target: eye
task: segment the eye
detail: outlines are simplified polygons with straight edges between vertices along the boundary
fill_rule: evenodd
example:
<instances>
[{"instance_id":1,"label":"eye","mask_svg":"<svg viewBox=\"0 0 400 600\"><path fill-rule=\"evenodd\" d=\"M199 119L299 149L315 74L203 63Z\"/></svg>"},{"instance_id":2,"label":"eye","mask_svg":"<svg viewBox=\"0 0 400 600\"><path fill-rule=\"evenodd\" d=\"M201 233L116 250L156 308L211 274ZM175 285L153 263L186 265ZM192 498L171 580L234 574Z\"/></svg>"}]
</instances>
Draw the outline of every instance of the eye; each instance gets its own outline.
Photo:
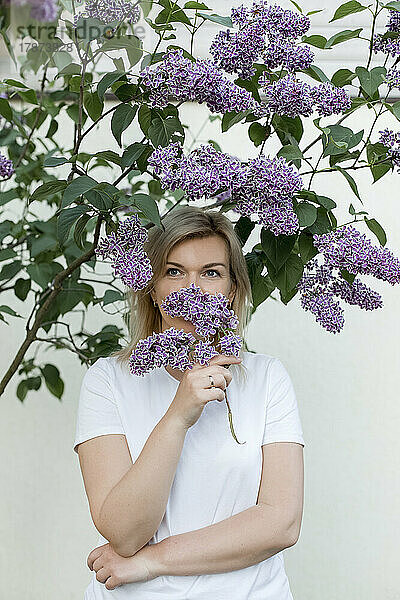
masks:
<instances>
[{"instance_id":1,"label":"eye","mask_svg":"<svg viewBox=\"0 0 400 600\"><path fill-rule=\"evenodd\" d=\"M211 272L216 273L216 274L219 278L220 274L219 271L218 271L214 269L209 269L204 273L209 273ZM176 271L180 272L179 269L175 268L168 268L166 272L167 275L170 274L171 271ZM214 278L216 277L211 277Z\"/></svg>"}]
</instances>

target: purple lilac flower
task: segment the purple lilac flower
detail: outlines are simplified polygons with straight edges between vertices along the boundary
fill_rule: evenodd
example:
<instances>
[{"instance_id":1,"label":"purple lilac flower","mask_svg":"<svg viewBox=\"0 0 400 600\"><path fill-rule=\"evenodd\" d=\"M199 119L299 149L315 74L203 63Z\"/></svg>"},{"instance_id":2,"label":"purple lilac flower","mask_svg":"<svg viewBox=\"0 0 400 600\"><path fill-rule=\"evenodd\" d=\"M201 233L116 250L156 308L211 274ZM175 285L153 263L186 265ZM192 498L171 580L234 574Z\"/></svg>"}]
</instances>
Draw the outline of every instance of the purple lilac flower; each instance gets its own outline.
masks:
<instances>
[{"instance_id":1,"label":"purple lilac flower","mask_svg":"<svg viewBox=\"0 0 400 600\"><path fill-rule=\"evenodd\" d=\"M310 28L310 21L308 17L297 14L290 10L285 10L277 5L269 6L265 0L253 1L252 9L242 6L231 9L231 21L240 27L236 33L229 30L218 32L210 47L210 51L216 64L227 72L234 73L245 79L251 78L255 72L254 64L260 56L264 56L264 61L272 68L280 66L285 67L289 70L296 70L309 67L314 56L309 46L299 47L295 45L295 40L305 33Z\"/></svg>"},{"instance_id":2,"label":"purple lilac flower","mask_svg":"<svg viewBox=\"0 0 400 600\"><path fill-rule=\"evenodd\" d=\"M393 67L388 71L386 76L385 77L384 82L391 88L400 88L400 70Z\"/></svg>"},{"instance_id":3,"label":"purple lilac flower","mask_svg":"<svg viewBox=\"0 0 400 600\"><path fill-rule=\"evenodd\" d=\"M262 56L265 65L270 69L278 68L279 67L287 69L289 71L297 71L306 69L313 63L314 54L309 46L305 45L300 47L295 45L291 42L279 37L271 38L271 39Z\"/></svg>"},{"instance_id":4,"label":"purple lilac flower","mask_svg":"<svg viewBox=\"0 0 400 600\"><path fill-rule=\"evenodd\" d=\"M126 21L135 24L140 18L140 9L138 5L131 1L127 0L86 0L84 12L74 15L74 23L75 25L80 18L96 18L106 24L116 21Z\"/></svg>"},{"instance_id":5,"label":"purple lilac flower","mask_svg":"<svg viewBox=\"0 0 400 600\"><path fill-rule=\"evenodd\" d=\"M187 288L183 288L169 294L164 300L160 306L168 314L173 317L181 317L190 322L195 326L195 331L200 335L207 337L215 335L219 329L236 329L238 325L238 319L234 312L228 308L228 298L221 293L215 294L203 293L199 287L193 283Z\"/></svg>"},{"instance_id":6,"label":"purple lilac flower","mask_svg":"<svg viewBox=\"0 0 400 600\"><path fill-rule=\"evenodd\" d=\"M203 145L185 157L181 156L182 152L180 144L175 142L164 148L159 147L150 157L149 163L154 166L155 174L159 176L162 187L174 190L180 188L184 190L189 201L211 196L225 186L236 206L232 210L250 218L253 213L258 214L258 222L269 228L276 235L283 233L289 235L297 231L299 226L298 219L293 209L292 199L295 192L300 190L303 186L301 178L282 157L270 159L263 155L244 164L237 158L219 152L211 146Z\"/></svg>"},{"instance_id":7,"label":"purple lilac flower","mask_svg":"<svg viewBox=\"0 0 400 600\"><path fill-rule=\"evenodd\" d=\"M328 331L334 333L340 332L344 325L344 312L335 296L352 305L356 305L365 310L374 310L383 306L382 298L379 294L357 279L350 284L340 276L333 274L335 267L325 262L319 266L317 258L313 258L305 265L305 269L301 279L296 286L302 294L300 300L302 308L313 313L317 321ZM318 236L314 235L314 239Z\"/></svg>"},{"instance_id":8,"label":"purple lilac flower","mask_svg":"<svg viewBox=\"0 0 400 600\"><path fill-rule=\"evenodd\" d=\"M140 221L137 215L134 215L124 221L119 223L117 233L112 232L104 239L99 242L98 246L95 250L96 255L100 255L104 258L111 257L115 260L113 262L114 274L117 276L128 286L136 290L142 289L151 280L153 273L150 261L147 255L143 249L143 244L148 240L148 234L146 229L140 225Z\"/></svg>"},{"instance_id":9,"label":"purple lilac flower","mask_svg":"<svg viewBox=\"0 0 400 600\"><path fill-rule=\"evenodd\" d=\"M379 132L380 134L379 142L388 148L388 156L392 161L394 165L400 167L400 132L395 132L387 128ZM400 169L398 169L399 174L400 173Z\"/></svg>"},{"instance_id":10,"label":"purple lilac flower","mask_svg":"<svg viewBox=\"0 0 400 600\"><path fill-rule=\"evenodd\" d=\"M372 245L371 240L351 226L347 226L321 235L313 234L314 245L324 256L325 263L332 268L345 269L350 273L355 274L370 274L377 278L388 282L392 285L400 282L400 260L393 255L389 249L381 246L377 247Z\"/></svg>"},{"instance_id":11,"label":"purple lilac flower","mask_svg":"<svg viewBox=\"0 0 400 600\"><path fill-rule=\"evenodd\" d=\"M212 344L208 341L198 340L196 344L195 343L195 348L193 352L193 360L203 365L208 364L210 359L214 356L217 356L219 353Z\"/></svg>"},{"instance_id":12,"label":"purple lilac flower","mask_svg":"<svg viewBox=\"0 0 400 600\"><path fill-rule=\"evenodd\" d=\"M298 115L311 116L315 108L321 116L327 116L334 113L338 114L351 107L351 99L345 90L334 86L328 82L313 87L308 84L297 79L294 74L289 74L285 77L271 84L268 77L264 72L259 79L259 83L265 95L265 102L260 109L256 109L254 113L257 117L272 113L294 117Z\"/></svg>"},{"instance_id":13,"label":"purple lilac flower","mask_svg":"<svg viewBox=\"0 0 400 600\"><path fill-rule=\"evenodd\" d=\"M347 92L343 88L337 87L328 82L324 82L312 89L311 94L314 99L317 112L322 116L328 116L334 114L339 114L351 108L351 99Z\"/></svg>"},{"instance_id":14,"label":"purple lilac flower","mask_svg":"<svg viewBox=\"0 0 400 600\"><path fill-rule=\"evenodd\" d=\"M297 79L294 74L290 74L283 78L275 82L271 83L267 75L264 72L259 79L259 83L265 95L265 104L263 103L262 108L255 112L255 116L262 116L273 113L294 117L298 115L309 116L313 113L313 98L311 94L311 86L308 84Z\"/></svg>"},{"instance_id":15,"label":"purple lilac flower","mask_svg":"<svg viewBox=\"0 0 400 600\"><path fill-rule=\"evenodd\" d=\"M11 160L6 158L5 156L0 153L0 177L5 178L10 178L15 171Z\"/></svg>"},{"instance_id":16,"label":"purple lilac flower","mask_svg":"<svg viewBox=\"0 0 400 600\"><path fill-rule=\"evenodd\" d=\"M232 333L228 333L219 339L219 343L222 354L238 356L240 355L240 350L242 346L242 341L241 337Z\"/></svg>"},{"instance_id":17,"label":"purple lilac flower","mask_svg":"<svg viewBox=\"0 0 400 600\"><path fill-rule=\"evenodd\" d=\"M382 52L393 57L395 57L400 54L400 37L389 37L385 38L382 34L376 34L373 39L373 47L374 53ZM394 33L392 34L400 33L400 13L395 10L389 10L389 20L386 26L387 30L387 33Z\"/></svg>"},{"instance_id":18,"label":"purple lilac flower","mask_svg":"<svg viewBox=\"0 0 400 600\"><path fill-rule=\"evenodd\" d=\"M400 33L400 12L396 10L390 10L389 13L389 21L387 25L386 26L388 30L388 31Z\"/></svg>"},{"instance_id":19,"label":"purple lilac flower","mask_svg":"<svg viewBox=\"0 0 400 600\"><path fill-rule=\"evenodd\" d=\"M194 62L184 57L182 49L173 49L164 55L163 60L154 67L148 66L139 74L143 79L143 84L150 87L151 91L149 99L152 107L165 107L168 103L168 98L171 94L179 100L194 101L201 103L206 103L211 112L247 111L259 105L248 91L236 85L224 76L223 72L210 60L201 59Z\"/></svg>"},{"instance_id":20,"label":"purple lilac flower","mask_svg":"<svg viewBox=\"0 0 400 600\"><path fill-rule=\"evenodd\" d=\"M298 39L308 31L311 25L310 20L307 16L296 13L288 9L284 9L280 6L275 4L266 8L265 13L265 19L267 24L267 28L270 35L277 35L294 40Z\"/></svg>"},{"instance_id":21,"label":"purple lilac flower","mask_svg":"<svg viewBox=\"0 0 400 600\"><path fill-rule=\"evenodd\" d=\"M237 203L233 211L249 217L255 212L258 217L258 222L271 230L274 235L284 234L289 235L295 233L299 227L298 219L293 209L292 199L295 192L299 191L303 186L302 179L295 171L293 167L289 166L283 157L268 159L264 154L254 159L250 159L248 163L248 175L246 183L238 189L232 190L232 201Z\"/></svg>"},{"instance_id":22,"label":"purple lilac flower","mask_svg":"<svg viewBox=\"0 0 400 600\"><path fill-rule=\"evenodd\" d=\"M368 286L359 280L355 278L352 284L343 279L336 279L332 282L331 289L334 294L342 299L347 303L352 305L356 305L365 310L372 310L383 307L383 303L382 298L379 293L373 290Z\"/></svg>"},{"instance_id":23,"label":"purple lilac flower","mask_svg":"<svg viewBox=\"0 0 400 600\"><path fill-rule=\"evenodd\" d=\"M211 197L221 188L225 187L234 188L244 184L246 177L246 170L239 159L218 151L211 145L204 144L192 151L185 157L182 152L182 147L178 142L174 142L165 147L159 146L148 159L148 163L154 167L154 172L160 179L161 186L173 190L180 188L186 192L188 200L195 200L205 196Z\"/></svg>"},{"instance_id":24,"label":"purple lilac flower","mask_svg":"<svg viewBox=\"0 0 400 600\"><path fill-rule=\"evenodd\" d=\"M189 355L194 345L196 338L190 333L186 332L182 329L178 330L172 327L163 332L155 333L142 340L137 343L129 359L129 367L132 374L141 376L155 368L166 366L183 371L192 367Z\"/></svg>"},{"instance_id":25,"label":"purple lilac flower","mask_svg":"<svg viewBox=\"0 0 400 600\"><path fill-rule=\"evenodd\" d=\"M31 4L31 9L30 13L31 17L41 22L51 22L56 20L58 16L58 6L56 0L31 0L27 3Z\"/></svg>"}]
</instances>

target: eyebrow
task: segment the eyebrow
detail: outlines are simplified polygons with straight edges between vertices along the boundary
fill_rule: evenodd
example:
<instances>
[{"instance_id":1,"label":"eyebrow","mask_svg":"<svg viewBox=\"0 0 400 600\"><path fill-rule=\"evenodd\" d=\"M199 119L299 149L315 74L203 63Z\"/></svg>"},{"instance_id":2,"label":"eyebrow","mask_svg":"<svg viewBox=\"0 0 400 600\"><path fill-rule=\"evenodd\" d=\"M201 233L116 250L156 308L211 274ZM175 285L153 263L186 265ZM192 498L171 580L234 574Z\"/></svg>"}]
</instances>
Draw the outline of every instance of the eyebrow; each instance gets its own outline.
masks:
<instances>
[{"instance_id":1,"label":"eyebrow","mask_svg":"<svg viewBox=\"0 0 400 600\"><path fill-rule=\"evenodd\" d=\"M223 263L218 263L214 262L216 263L209 263L203 266L203 268L208 268L216 266L222 266L226 268L226 265ZM181 268L184 268L184 266L179 264L179 263L169 261L165 264L171 264L177 266Z\"/></svg>"}]
</instances>

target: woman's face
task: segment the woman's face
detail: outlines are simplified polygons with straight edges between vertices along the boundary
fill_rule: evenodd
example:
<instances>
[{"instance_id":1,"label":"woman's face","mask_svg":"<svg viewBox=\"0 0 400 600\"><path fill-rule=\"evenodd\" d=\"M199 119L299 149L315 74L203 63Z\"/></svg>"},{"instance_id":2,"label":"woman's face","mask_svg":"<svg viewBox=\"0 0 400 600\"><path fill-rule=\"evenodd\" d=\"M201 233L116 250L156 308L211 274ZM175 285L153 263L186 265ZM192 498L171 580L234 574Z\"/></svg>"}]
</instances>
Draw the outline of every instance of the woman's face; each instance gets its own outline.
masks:
<instances>
[{"instance_id":1,"label":"woman's face","mask_svg":"<svg viewBox=\"0 0 400 600\"><path fill-rule=\"evenodd\" d=\"M171 317L159 306L168 294L186 287L193 283L200 287L202 291L212 294L222 293L232 303L235 293L235 284L230 280L229 259L226 243L222 237L216 235L203 238L197 238L185 240L174 246L167 257L167 262L162 276L151 293L152 299L157 301L162 317L162 332L171 327L191 333L198 339L203 339L195 331L192 323L180 317Z\"/></svg>"}]
</instances>

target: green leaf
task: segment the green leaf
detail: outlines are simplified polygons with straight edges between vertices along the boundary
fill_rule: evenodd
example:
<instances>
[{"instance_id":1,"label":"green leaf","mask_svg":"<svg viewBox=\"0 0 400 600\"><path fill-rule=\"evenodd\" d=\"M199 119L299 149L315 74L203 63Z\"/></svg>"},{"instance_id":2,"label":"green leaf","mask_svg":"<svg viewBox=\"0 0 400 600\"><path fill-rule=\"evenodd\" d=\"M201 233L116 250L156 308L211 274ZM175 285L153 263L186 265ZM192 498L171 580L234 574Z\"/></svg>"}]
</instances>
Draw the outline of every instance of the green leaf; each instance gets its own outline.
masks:
<instances>
[{"instance_id":1,"label":"green leaf","mask_svg":"<svg viewBox=\"0 0 400 600\"><path fill-rule=\"evenodd\" d=\"M84 213L78 219L75 224L73 235L74 240L77 246L82 250L84 249L85 228L87 224L90 220L92 218L90 214Z\"/></svg>"},{"instance_id":2,"label":"green leaf","mask_svg":"<svg viewBox=\"0 0 400 600\"><path fill-rule=\"evenodd\" d=\"M61 165L69 162L69 159L68 159L64 157L58 157L50 156L44 159L43 166L46 167L53 167Z\"/></svg>"},{"instance_id":3,"label":"green leaf","mask_svg":"<svg viewBox=\"0 0 400 600\"><path fill-rule=\"evenodd\" d=\"M388 105L388 107L397 119L398 120L400 121L400 101L396 101L392 106Z\"/></svg>"},{"instance_id":4,"label":"green leaf","mask_svg":"<svg viewBox=\"0 0 400 600\"><path fill-rule=\"evenodd\" d=\"M78 20L74 28L74 32L77 38L82 41L86 44L91 41L97 39L104 37L104 35L109 26L100 20L96 18L86 18L82 17L78 19Z\"/></svg>"},{"instance_id":5,"label":"green leaf","mask_svg":"<svg viewBox=\"0 0 400 600\"><path fill-rule=\"evenodd\" d=\"M358 191L357 185L355 181L351 175L345 170L341 167L337 165L335 165L335 169L339 171L345 177L349 184L351 189L362 203L361 198Z\"/></svg>"},{"instance_id":6,"label":"green leaf","mask_svg":"<svg viewBox=\"0 0 400 600\"><path fill-rule=\"evenodd\" d=\"M341 154L358 145L362 139L364 129L355 134L350 128L339 125L327 126L328 134L328 141L325 137L322 139L324 150L323 157Z\"/></svg>"},{"instance_id":7,"label":"green leaf","mask_svg":"<svg viewBox=\"0 0 400 600\"><path fill-rule=\"evenodd\" d=\"M318 254L318 250L314 247L313 242L313 237L311 233L305 230L301 232L298 240L299 250L302 261L304 265L310 260Z\"/></svg>"},{"instance_id":8,"label":"green leaf","mask_svg":"<svg viewBox=\"0 0 400 600\"><path fill-rule=\"evenodd\" d=\"M22 270L23 266L21 261L19 260L14 260L13 262L3 265L3 266L0 273L0 280L7 280L11 279L18 273Z\"/></svg>"},{"instance_id":9,"label":"green leaf","mask_svg":"<svg viewBox=\"0 0 400 600\"><path fill-rule=\"evenodd\" d=\"M102 113L103 107L103 103L96 92L92 93L88 91L84 91L84 105L85 109L92 121L97 121Z\"/></svg>"},{"instance_id":10,"label":"green leaf","mask_svg":"<svg viewBox=\"0 0 400 600\"><path fill-rule=\"evenodd\" d=\"M346 17L347 15L363 11L367 9L367 7L362 5L357 1L351 0L339 6L330 22Z\"/></svg>"},{"instance_id":11,"label":"green leaf","mask_svg":"<svg viewBox=\"0 0 400 600\"><path fill-rule=\"evenodd\" d=\"M57 367L51 364L47 363L43 368L39 368L44 378L46 386L51 393L55 396L60 399L62 396L64 388L64 384L60 376L59 371Z\"/></svg>"},{"instance_id":12,"label":"green leaf","mask_svg":"<svg viewBox=\"0 0 400 600\"><path fill-rule=\"evenodd\" d=\"M121 157L115 152L110 150L106 150L104 151L100 151L94 154L97 158L105 160L105 161L113 163L119 166L121 165Z\"/></svg>"},{"instance_id":13,"label":"green leaf","mask_svg":"<svg viewBox=\"0 0 400 600\"><path fill-rule=\"evenodd\" d=\"M11 122L13 121L13 113L10 105L8 101L4 98L0 98L0 115L4 117L7 120Z\"/></svg>"},{"instance_id":14,"label":"green leaf","mask_svg":"<svg viewBox=\"0 0 400 600\"><path fill-rule=\"evenodd\" d=\"M122 156L121 161L121 168L124 169L131 166L143 153L149 146L138 142L135 142L126 148Z\"/></svg>"},{"instance_id":15,"label":"green leaf","mask_svg":"<svg viewBox=\"0 0 400 600\"><path fill-rule=\"evenodd\" d=\"M66 188L63 195L62 201L61 208L64 208L73 202L77 198L84 193L98 185L98 182L92 178L88 176L79 176L70 183Z\"/></svg>"},{"instance_id":16,"label":"green leaf","mask_svg":"<svg viewBox=\"0 0 400 600\"><path fill-rule=\"evenodd\" d=\"M321 35L313 35L309 36L303 36L302 38L302 42L319 48L324 49L326 45L327 40L328 39Z\"/></svg>"},{"instance_id":17,"label":"green leaf","mask_svg":"<svg viewBox=\"0 0 400 600\"><path fill-rule=\"evenodd\" d=\"M222 132L225 132L234 125L241 122L249 113L249 111L242 111L238 113L234 111L224 113L222 120L221 127Z\"/></svg>"},{"instance_id":18,"label":"green leaf","mask_svg":"<svg viewBox=\"0 0 400 600\"><path fill-rule=\"evenodd\" d=\"M45 183L35 189L33 193L30 198L30 202L36 200L40 201L65 189L67 185L66 181L53 180Z\"/></svg>"},{"instance_id":19,"label":"green leaf","mask_svg":"<svg viewBox=\"0 0 400 600\"><path fill-rule=\"evenodd\" d=\"M137 106L133 107L129 104L120 104L114 112L111 122L111 130L116 141L121 147L121 138L122 132L126 130L129 126L133 120L136 114L137 110Z\"/></svg>"},{"instance_id":20,"label":"green leaf","mask_svg":"<svg viewBox=\"0 0 400 600\"><path fill-rule=\"evenodd\" d=\"M306 69L303 69L302 73L303 72L319 82L329 82L330 80L320 68L314 65L312 65Z\"/></svg>"},{"instance_id":21,"label":"green leaf","mask_svg":"<svg viewBox=\"0 0 400 600\"><path fill-rule=\"evenodd\" d=\"M263 227L261 231L261 241L262 249L276 271L278 271L289 257L296 240L296 235L287 236L285 235L280 235L276 236L269 230Z\"/></svg>"},{"instance_id":22,"label":"green leaf","mask_svg":"<svg viewBox=\"0 0 400 600\"><path fill-rule=\"evenodd\" d=\"M317 208L311 204L304 202L300 202L295 208L295 212L298 218L300 227L306 227L312 225L316 221L317 217Z\"/></svg>"},{"instance_id":23,"label":"green leaf","mask_svg":"<svg viewBox=\"0 0 400 600\"><path fill-rule=\"evenodd\" d=\"M31 279L26 279L20 278L15 282L14 287L14 292L17 297L21 300L24 301L26 298L30 290L31 286Z\"/></svg>"},{"instance_id":24,"label":"green leaf","mask_svg":"<svg viewBox=\"0 0 400 600\"><path fill-rule=\"evenodd\" d=\"M257 122L253 122L250 126L248 131L249 137L256 147L260 145L269 135L271 130L269 126L264 126Z\"/></svg>"},{"instance_id":25,"label":"green leaf","mask_svg":"<svg viewBox=\"0 0 400 600\"><path fill-rule=\"evenodd\" d=\"M133 66L138 63L141 58L143 54L143 42L137 36L133 35L127 35L120 37L115 37L108 40L101 46L101 51L109 52L108 51L125 49L131 66Z\"/></svg>"},{"instance_id":26,"label":"green leaf","mask_svg":"<svg viewBox=\"0 0 400 600\"><path fill-rule=\"evenodd\" d=\"M8 314L12 316L20 317L21 318L22 316L14 311L11 307L4 305L0 305L0 313L4 313ZM2 318L2 320L3 320L5 321L6 320Z\"/></svg>"},{"instance_id":27,"label":"green leaf","mask_svg":"<svg viewBox=\"0 0 400 600\"><path fill-rule=\"evenodd\" d=\"M177 131L183 136L184 134L182 126L178 118L174 116L169 116L165 118L158 116L153 118L148 131L148 135L154 147L161 145L162 147L166 147L170 142Z\"/></svg>"},{"instance_id":28,"label":"green leaf","mask_svg":"<svg viewBox=\"0 0 400 600\"><path fill-rule=\"evenodd\" d=\"M198 16L202 17L207 20L212 21L224 26L225 27L232 28L234 27L231 18L229 17L220 16L216 14L209 15L202 13L198 13L197 12Z\"/></svg>"},{"instance_id":29,"label":"green leaf","mask_svg":"<svg viewBox=\"0 0 400 600\"><path fill-rule=\"evenodd\" d=\"M192 1L188 1L190 2L186 2L183 8L188 9L194 9L207 10L211 10L203 3Z\"/></svg>"},{"instance_id":30,"label":"green leaf","mask_svg":"<svg viewBox=\"0 0 400 600\"><path fill-rule=\"evenodd\" d=\"M282 147L277 154L278 157L283 157L287 160L289 161L300 160L304 158L303 154L300 149L297 145L290 145L290 144Z\"/></svg>"},{"instance_id":31,"label":"green leaf","mask_svg":"<svg viewBox=\"0 0 400 600\"><path fill-rule=\"evenodd\" d=\"M154 199L150 196L142 193L137 194L133 195L134 205L153 223L161 228L161 222L158 207Z\"/></svg>"},{"instance_id":32,"label":"green leaf","mask_svg":"<svg viewBox=\"0 0 400 600\"><path fill-rule=\"evenodd\" d=\"M371 219L364 217L364 219L368 227L376 236L379 242L382 246L385 246L387 241L387 237L385 232L381 225L373 218Z\"/></svg>"},{"instance_id":33,"label":"green leaf","mask_svg":"<svg viewBox=\"0 0 400 600\"><path fill-rule=\"evenodd\" d=\"M88 211L89 207L86 205L80 205L72 208L62 210L59 215L57 222L57 237L59 241L61 246L63 246L68 237L69 232L72 226L82 214Z\"/></svg>"},{"instance_id":34,"label":"green leaf","mask_svg":"<svg viewBox=\"0 0 400 600\"><path fill-rule=\"evenodd\" d=\"M294 1L296 0L290 0L291 4L293 4L297 9L301 13L303 13L303 11L300 5L296 2Z\"/></svg>"},{"instance_id":35,"label":"green leaf","mask_svg":"<svg viewBox=\"0 0 400 600\"><path fill-rule=\"evenodd\" d=\"M115 290L106 290L106 291L102 300L103 307L104 306L110 304L115 302L122 301L124 298L123 294Z\"/></svg>"},{"instance_id":36,"label":"green leaf","mask_svg":"<svg viewBox=\"0 0 400 600\"><path fill-rule=\"evenodd\" d=\"M248 239L251 233L255 226L255 222L252 222L250 218L245 216L241 216L237 221L234 227L234 230L240 241L242 247L244 246Z\"/></svg>"},{"instance_id":37,"label":"green leaf","mask_svg":"<svg viewBox=\"0 0 400 600\"><path fill-rule=\"evenodd\" d=\"M393 10L400 11L400 2L398 1L392 1L383 6L383 8L390 10Z\"/></svg>"},{"instance_id":38,"label":"green leaf","mask_svg":"<svg viewBox=\"0 0 400 600\"><path fill-rule=\"evenodd\" d=\"M126 77L124 72L114 71L115 72L106 73L99 82L97 88L97 93L100 99L103 100L106 91L111 85L124 76Z\"/></svg>"},{"instance_id":39,"label":"green leaf","mask_svg":"<svg viewBox=\"0 0 400 600\"><path fill-rule=\"evenodd\" d=\"M355 71L360 83L362 90L368 95L366 96L372 97L382 83L386 74L386 67L379 66L375 67L369 71L364 67L356 67Z\"/></svg>"},{"instance_id":40,"label":"green leaf","mask_svg":"<svg viewBox=\"0 0 400 600\"><path fill-rule=\"evenodd\" d=\"M351 83L356 76L357 75L348 69L339 69L339 70L335 72L331 79L332 84L337 87L342 87Z\"/></svg>"},{"instance_id":41,"label":"green leaf","mask_svg":"<svg viewBox=\"0 0 400 600\"><path fill-rule=\"evenodd\" d=\"M274 127L283 146L289 144L294 145L291 137L293 137L296 142L300 143L304 130L302 120L298 117L293 118L285 116L279 116L275 114L272 121Z\"/></svg>"},{"instance_id":42,"label":"green leaf","mask_svg":"<svg viewBox=\"0 0 400 600\"><path fill-rule=\"evenodd\" d=\"M9 78L4 80L4 83L11 86L19 88L23 88L27 89L28 87L27 85L22 82L18 81L14 79Z\"/></svg>"},{"instance_id":43,"label":"green leaf","mask_svg":"<svg viewBox=\"0 0 400 600\"><path fill-rule=\"evenodd\" d=\"M342 43L354 38L358 38L363 29L364 28L359 28L355 30L345 30L337 33L332 36L327 41L325 48L328 49L340 43Z\"/></svg>"},{"instance_id":44,"label":"green leaf","mask_svg":"<svg viewBox=\"0 0 400 600\"><path fill-rule=\"evenodd\" d=\"M392 165L390 159L386 164L386 162L376 165L373 163L383 160L387 155L387 151L386 147L382 144L378 142L374 144L368 144L366 149L367 151L367 156L373 178L375 183L390 170L392 169Z\"/></svg>"},{"instance_id":45,"label":"green leaf","mask_svg":"<svg viewBox=\"0 0 400 600\"><path fill-rule=\"evenodd\" d=\"M307 227L307 231L313 234L322 234L326 233L332 229L331 223L329 219L327 211L324 207L320 206L317 210L317 219L312 225Z\"/></svg>"},{"instance_id":46,"label":"green leaf","mask_svg":"<svg viewBox=\"0 0 400 600\"><path fill-rule=\"evenodd\" d=\"M281 293L282 301L289 300L293 295L291 294L302 277L304 266L300 257L295 254L290 254L289 256L279 271L271 278L274 284L277 286Z\"/></svg>"}]
</instances>

